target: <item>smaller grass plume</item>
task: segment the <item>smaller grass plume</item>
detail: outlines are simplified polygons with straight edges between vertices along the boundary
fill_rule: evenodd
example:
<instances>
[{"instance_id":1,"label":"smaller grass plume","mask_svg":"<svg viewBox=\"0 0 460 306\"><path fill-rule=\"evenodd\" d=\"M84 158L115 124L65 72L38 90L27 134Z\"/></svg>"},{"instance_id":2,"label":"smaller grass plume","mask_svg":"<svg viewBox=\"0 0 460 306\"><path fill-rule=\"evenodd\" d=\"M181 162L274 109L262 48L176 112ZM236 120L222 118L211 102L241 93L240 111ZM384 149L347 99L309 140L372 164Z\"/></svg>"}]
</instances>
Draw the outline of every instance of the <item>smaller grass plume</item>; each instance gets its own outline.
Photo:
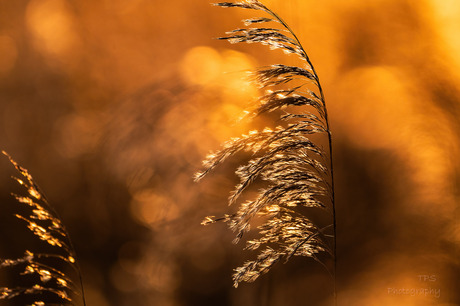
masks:
<instances>
[{"instance_id":1,"label":"smaller grass plume","mask_svg":"<svg viewBox=\"0 0 460 306\"><path fill-rule=\"evenodd\" d=\"M76 254L68 233L54 209L48 203L46 198L27 170L14 161L6 152L1 151L8 158L20 175L12 178L25 189L24 195L13 194L18 204L27 206L29 213L15 214L35 236L56 251L43 253L25 249L23 257L12 259L0 259L0 269L17 268L23 269L19 276L24 277L23 286L9 287L0 287L0 299L13 299L26 296L33 297L34 301L32 305L36 306L47 305L76 305L76 297L80 297L83 305L86 305L84 295L80 269L76 260ZM79 282L75 282L62 269L63 264L74 269L79 278ZM26 281L25 276L33 276L34 283L30 285L30 279ZM51 297L53 302L47 301L45 297Z\"/></svg>"}]
</instances>

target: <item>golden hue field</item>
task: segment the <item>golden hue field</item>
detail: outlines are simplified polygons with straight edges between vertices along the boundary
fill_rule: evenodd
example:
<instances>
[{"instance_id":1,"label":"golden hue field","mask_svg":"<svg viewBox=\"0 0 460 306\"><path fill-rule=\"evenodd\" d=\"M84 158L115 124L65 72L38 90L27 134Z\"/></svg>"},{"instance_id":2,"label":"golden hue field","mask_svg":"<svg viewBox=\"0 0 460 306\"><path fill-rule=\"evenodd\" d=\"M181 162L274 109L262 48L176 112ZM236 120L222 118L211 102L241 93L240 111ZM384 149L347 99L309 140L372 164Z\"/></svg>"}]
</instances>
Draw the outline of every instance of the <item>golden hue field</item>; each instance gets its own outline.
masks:
<instances>
[{"instance_id":1,"label":"golden hue field","mask_svg":"<svg viewBox=\"0 0 460 306\"><path fill-rule=\"evenodd\" d=\"M241 305L289 306L294 305L331 306L333 289L327 272L311 259L297 258L280 265L254 283L232 288L231 270L255 254L242 250L245 244L232 245L233 235L224 224L199 225L205 216L225 214L227 197L238 179L233 172L246 156L234 157L199 184L192 181L205 155L227 139L270 124L269 116L254 121L237 121L260 90L244 79L244 71L263 65L295 62L294 58L261 46L233 45L212 39L241 25L240 19L253 16L248 10L214 8L207 1L87 0L0 0L0 148L29 170L67 226L75 246L82 269L88 305L232 306ZM325 93L333 137L337 217L338 305L379 306L460 306L459 280L460 122L460 2L452 0L322 1L305 0L263 1L287 21L302 42L318 73ZM36 242L16 224L14 200L9 195L15 186L10 177L14 172L6 157L0 161L1 217L0 258L14 256ZM11 280L0 273L0 287Z\"/></svg>"}]
</instances>

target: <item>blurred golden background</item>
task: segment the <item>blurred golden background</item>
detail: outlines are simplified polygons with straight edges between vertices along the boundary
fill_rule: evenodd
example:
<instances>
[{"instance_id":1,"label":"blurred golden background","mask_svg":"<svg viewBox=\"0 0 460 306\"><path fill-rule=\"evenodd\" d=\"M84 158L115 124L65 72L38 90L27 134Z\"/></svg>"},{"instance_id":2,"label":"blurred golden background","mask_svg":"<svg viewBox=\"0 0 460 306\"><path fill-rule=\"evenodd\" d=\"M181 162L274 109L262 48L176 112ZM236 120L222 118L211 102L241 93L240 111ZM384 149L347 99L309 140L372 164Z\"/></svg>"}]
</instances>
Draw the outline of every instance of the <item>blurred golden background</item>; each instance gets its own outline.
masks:
<instances>
[{"instance_id":1,"label":"blurred golden background","mask_svg":"<svg viewBox=\"0 0 460 306\"><path fill-rule=\"evenodd\" d=\"M59 213L71 234L82 268L88 305L153 305L168 306L209 305L331 305L332 285L322 266L300 257L282 265L253 284L244 284L237 289L231 287L231 270L255 254L232 244L232 234L223 223L205 227L199 224L205 216L227 212L226 198L237 180L232 171L243 161L235 157L198 185L191 180L208 151L218 149L221 142L255 127L248 121L236 122L259 90L245 81L241 72L261 65L293 62L293 58L260 46L232 45L211 39L240 26L240 19L253 16L250 10L213 8L207 1L85 0L0 0L0 147L29 170ZM333 135L338 229L338 277L339 305L460 305L459 256L460 227L458 222L460 137L460 2L452 0L320 1L306 0L266 0L267 4L290 24L312 59L324 87ZM14 203L10 196L12 168L4 157L0 164L2 210L0 256L29 245L15 232ZM400 289L430 288L441 294L395 293Z\"/></svg>"}]
</instances>

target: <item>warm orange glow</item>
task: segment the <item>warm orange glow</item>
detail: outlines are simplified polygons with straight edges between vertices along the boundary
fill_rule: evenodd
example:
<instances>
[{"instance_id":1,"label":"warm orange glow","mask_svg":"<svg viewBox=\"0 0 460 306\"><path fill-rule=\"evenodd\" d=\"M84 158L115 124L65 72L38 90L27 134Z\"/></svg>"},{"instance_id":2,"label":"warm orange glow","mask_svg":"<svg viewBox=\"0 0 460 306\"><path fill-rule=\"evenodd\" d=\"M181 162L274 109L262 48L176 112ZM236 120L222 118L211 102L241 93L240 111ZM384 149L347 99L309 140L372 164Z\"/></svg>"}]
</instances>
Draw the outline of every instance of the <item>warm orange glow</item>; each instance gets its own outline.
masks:
<instances>
[{"instance_id":1,"label":"warm orange glow","mask_svg":"<svg viewBox=\"0 0 460 306\"><path fill-rule=\"evenodd\" d=\"M41 51L48 53L53 56L64 56L77 47L77 37L75 31L75 26L73 22L73 18L69 10L68 4L63 0L48 0L44 1L31 1L27 7L26 19L29 30L35 38L35 46Z\"/></svg>"},{"instance_id":2,"label":"warm orange glow","mask_svg":"<svg viewBox=\"0 0 460 306\"><path fill-rule=\"evenodd\" d=\"M16 62L17 56L17 49L15 41L9 36L5 35L0 35L0 54L3 54L0 58L0 77L7 74L14 66Z\"/></svg>"},{"instance_id":3,"label":"warm orange glow","mask_svg":"<svg viewBox=\"0 0 460 306\"><path fill-rule=\"evenodd\" d=\"M100 130L103 123L102 118L94 114L73 114L63 118L57 122L56 127L58 130L58 136L60 139L61 144L57 149L61 154L70 158L74 158L93 150L99 140L100 134Z\"/></svg>"},{"instance_id":4,"label":"warm orange glow","mask_svg":"<svg viewBox=\"0 0 460 306\"><path fill-rule=\"evenodd\" d=\"M154 190L148 189L146 190L137 191L133 196L133 200L131 204L131 209L133 216L143 224L154 227L154 228L162 226L163 222L167 222L176 218L178 213L177 205L170 199L157 193Z\"/></svg>"},{"instance_id":5,"label":"warm orange glow","mask_svg":"<svg viewBox=\"0 0 460 306\"><path fill-rule=\"evenodd\" d=\"M429 0L427 3L427 9L433 13L430 17L433 21L433 28L440 34L440 39L438 42L445 51L445 54L448 58L445 63L449 65L454 64L455 68L451 70L458 72L460 67L460 57L457 55L460 54L460 38L458 34L460 27L460 19L457 17L460 16L460 7L457 1L453 0Z\"/></svg>"},{"instance_id":6,"label":"warm orange glow","mask_svg":"<svg viewBox=\"0 0 460 306\"><path fill-rule=\"evenodd\" d=\"M188 51L184 58L182 62L181 68L184 76L188 82L192 84L205 85L221 76L222 70L221 68L222 64L222 59L220 55L217 51L213 49L208 47L203 46L201 47L195 47Z\"/></svg>"},{"instance_id":7,"label":"warm orange glow","mask_svg":"<svg viewBox=\"0 0 460 306\"><path fill-rule=\"evenodd\" d=\"M195 85L202 85L204 91L217 91L222 101L214 111L208 114L207 122L207 128L217 140L221 142L245 130L247 126L238 122L238 118L243 117L245 109L258 92L256 86L249 81L247 73L255 68L255 63L249 56L243 53L226 49L220 52L213 48L200 46L193 48L187 52L181 63L181 73L188 83ZM206 103L215 104L212 100Z\"/></svg>"},{"instance_id":8,"label":"warm orange glow","mask_svg":"<svg viewBox=\"0 0 460 306\"><path fill-rule=\"evenodd\" d=\"M342 94L332 107L333 114L344 126L347 130L346 134L350 136L350 140L358 146L370 148L387 148L406 143L410 136L409 132L413 123L411 116L417 113L417 107L409 92L410 88L404 83L404 76L398 71L389 67L376 67L359 68L342 77L338 85Z\"/></svg>"}]
</instances>

